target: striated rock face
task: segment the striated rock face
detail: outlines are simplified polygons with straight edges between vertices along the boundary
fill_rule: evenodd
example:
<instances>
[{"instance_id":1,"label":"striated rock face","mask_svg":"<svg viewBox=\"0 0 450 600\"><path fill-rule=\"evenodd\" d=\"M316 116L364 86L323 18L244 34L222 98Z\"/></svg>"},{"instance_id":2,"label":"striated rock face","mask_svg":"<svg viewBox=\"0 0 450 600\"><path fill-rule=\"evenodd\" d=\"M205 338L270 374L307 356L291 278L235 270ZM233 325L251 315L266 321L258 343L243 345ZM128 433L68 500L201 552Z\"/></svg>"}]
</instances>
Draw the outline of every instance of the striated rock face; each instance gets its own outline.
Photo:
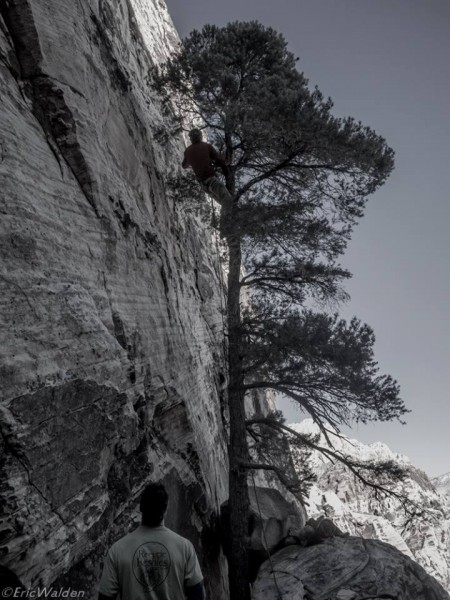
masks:
<instances>
[{"instance_id":1,"label":"striated rock face","mask_svg":"<svg viewBox=\"0 0 450 600\"><path fill-rule=\"evenodd\" d=\"M396 491L406 495L425 511L409 523L399 503L394 497L375 498L369 489L356 480L349 470L339 463L334 464L318 453L313 453L312 458L314 469L318 477L317 483L312 487L308 500L309 504L308 511L309 516L327 515L344 531L367 538L374 538L393 545L406 555L415 560L431 575L437 579L446 590L450 590L450 510L443 497L438 494L426 474L414 467L406 457L392 452L385 444L379 443L365 445L358 441L346 439L332 439L336 449L344 454L364 460L393 460L407 469L408 475L404 482L397 484ZM300 432L318 432L310 419L294 426ZM326 445L325 439L320 439L320 445Z\"/></svg>"},{"instance_id":2,"label":"striated rock face","mask_svg":"<svg viewBox=\"0 0 450 600\"><path fill-rule=\"evenodd\" d=\"M296 600L306 600L310 598L328 600L355 600L385 598L400 600L448 600L449 596L436 580L427 574L422 567L393 547L377 540L366 540L359 538L341 538L335 537L308 548L293 546L284 548L263 564L253 587L252 600L269 600L281 598Z\"/></svg>"},{"instance_id":3,"label":"striated rock face","mask_svg":"<svg viewBox=\"0 0 450 600\"><path fill-rule=\"evenodd\" d=\"M147 480L164 480L171 493L167 525L190 537L201 554L205 575L214 587L214 598L224 598L223 575L215 530L215 516L226 497L226 445L222 421L221 392L224 385L220 270L209 234L174 204L167 181L178 167L183 140L170 136L150 80L155 66L178 41L162 0L8 0L0 4L0 94L2 106L0 121L0 280L1 482L0 559L29 587L54 582L89 591L94 597L105 548L133 525L139 495Z\"/></svg>"}]
</instances>

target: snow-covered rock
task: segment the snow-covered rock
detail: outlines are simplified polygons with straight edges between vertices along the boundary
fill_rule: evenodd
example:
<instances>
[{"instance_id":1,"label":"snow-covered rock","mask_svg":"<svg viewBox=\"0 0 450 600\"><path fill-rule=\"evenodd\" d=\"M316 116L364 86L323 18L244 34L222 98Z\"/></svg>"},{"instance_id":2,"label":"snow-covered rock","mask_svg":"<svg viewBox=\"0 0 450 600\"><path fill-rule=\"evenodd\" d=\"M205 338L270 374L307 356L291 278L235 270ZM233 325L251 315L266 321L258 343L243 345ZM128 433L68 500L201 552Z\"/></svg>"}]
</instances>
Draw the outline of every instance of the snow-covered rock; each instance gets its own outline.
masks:
<instances>
[{"instance_id":1,"label":"snow-covered rock","mask_svg":"<svg viewBox=\"0 0 450 600\"><path fill-rule=\"evenodd\" d=\"M436 489L436 480L432 483L425 473L413 466L408 458L392 451L384 444L379 442L367 445L351 438L330 436L335 451L362 461L393 461L407 470L407 479L395 484L395 491L405 494L419 507L425 509L422 515L407 523L407 518L401 509L399 501L391 496L376 498L370 490L354 477L347 467L338 462L332 463L330 459L315 451L311 458L313 469L317 476L317 482L312 486L308 500L308 515L313 517L324 514L331 518L341 530L366 538L374 538L389 543L420 564L448 590L450 589L450 509ZM308 419L298 424L292 424L292 428L303 434L318 434L319 430L312 420ZM445 489L450 478L446 476L439 480L440 489ZM319 445L329 447L322 434Z\"/></svg>"},{"instance_id":2,"label":"snow-covered rock","mask_svg":"<svg viewBox=\"0 0 450 600\"><path fill-rule=\"evenodd\" d=\"M443 475L436 477L431 480L436 490L443 498L446 503L450 505L450 472Z\"/></svg>"}]
</instances>

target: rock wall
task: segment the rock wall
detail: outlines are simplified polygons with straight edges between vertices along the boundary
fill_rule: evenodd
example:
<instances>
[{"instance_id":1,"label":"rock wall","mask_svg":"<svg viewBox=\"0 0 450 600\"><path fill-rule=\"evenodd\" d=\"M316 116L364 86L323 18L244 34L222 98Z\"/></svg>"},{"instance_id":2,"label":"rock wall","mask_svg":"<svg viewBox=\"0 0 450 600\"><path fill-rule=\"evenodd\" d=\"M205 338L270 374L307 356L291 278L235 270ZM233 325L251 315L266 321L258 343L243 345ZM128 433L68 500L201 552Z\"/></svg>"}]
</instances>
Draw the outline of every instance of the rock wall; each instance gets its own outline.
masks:
<instances>
[{"instance_id":1,"label":"rock wall","mask_svg":"<svg viewBox=\"0 0 450 600\"><path fill-rule=\"evenodd\" d=\"M105 547L128 530L136 515L136 501L146 481L164 479L172 494L167 523L192 539L201 555L206 576L214 586L214 598L224 597L224 575L215 536L215 516L226 495L226 446L222 418L221 393L224 384L222 298L220 270L209 233L174 203L167 181L178 168L183 142L169 134L152 81L152 71L178 41L164 3L159 0L4 0L0 6L0 94L2 107L0 125L0 282L1 478L0 561L14 570L27 586L56 583L87 589L94 598Z\"/></svg>"}]
</instances>

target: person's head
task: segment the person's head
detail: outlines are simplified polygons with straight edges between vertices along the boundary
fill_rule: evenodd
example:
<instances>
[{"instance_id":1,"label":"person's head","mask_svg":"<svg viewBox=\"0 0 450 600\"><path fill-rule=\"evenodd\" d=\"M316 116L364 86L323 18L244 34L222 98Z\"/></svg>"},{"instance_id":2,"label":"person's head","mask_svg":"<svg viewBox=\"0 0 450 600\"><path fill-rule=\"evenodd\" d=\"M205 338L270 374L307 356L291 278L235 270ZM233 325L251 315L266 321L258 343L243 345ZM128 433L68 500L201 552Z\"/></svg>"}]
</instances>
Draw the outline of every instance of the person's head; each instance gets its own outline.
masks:
<instances>
[{"instance_id":1,"label":"person's head","mask_svg":"<svg viewBox=\"0 0 450 600\"><path fill-rule=\"evenodd\" d=\"M193 128L189 133L189 137L192 143L197 143L201 141L202 139L202 133L200 129L196 128Z\"/></svg>"},{"instance_id":2,"label":"person's head","mask_svg":"<svg viewBox=\"0 0 450 600\"><path fill-rule=\"evenodd\" d=\"M147 526L152 527L160 525L163 520L168 504L168 495L164 485L157 483L151 483L146 486L142 494L140 502L140 508L142 515L142 523Z\"/></svg>"}]
</instances>

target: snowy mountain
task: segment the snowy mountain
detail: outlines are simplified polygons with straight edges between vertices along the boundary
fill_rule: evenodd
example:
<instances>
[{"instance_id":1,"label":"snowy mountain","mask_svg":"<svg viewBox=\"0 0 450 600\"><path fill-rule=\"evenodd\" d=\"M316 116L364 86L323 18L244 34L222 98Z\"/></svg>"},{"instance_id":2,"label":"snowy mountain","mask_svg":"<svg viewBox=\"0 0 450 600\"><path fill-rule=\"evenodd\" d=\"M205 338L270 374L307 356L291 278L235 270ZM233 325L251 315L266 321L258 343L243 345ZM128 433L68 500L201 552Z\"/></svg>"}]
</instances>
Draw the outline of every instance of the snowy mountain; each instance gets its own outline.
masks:
<instances>
[{"instance_id":1,"label":"snowy mountain","mask_svg":"<svg viewBox=\"0 0 450 600\"><path fill-rule=\"evenodd\" d=\"M348 437L339 438L332 436L333 450L362 461L393 461L406 469L408 474L405 480L395 484L394 490L406 495L420 507L425 509L423 514L408 523L399 501L394 497L376 498L371 490L365 486L340 462L334 463L322 454L313 451L310 462L318 478L309 495L308 516L313 517L324 514L332 519L343 531L366 538L374 538L391 544L416 561L441 583L446 590L450 590L450 473L431 481L424 472L414 467L406 456L393 452L382 442L367 445ZM320 430L308 419L300 423L289 426L302 434L318 434ZM330 448L322 434L321 435L319 445Z\"/></svg>"}]
</instances>

